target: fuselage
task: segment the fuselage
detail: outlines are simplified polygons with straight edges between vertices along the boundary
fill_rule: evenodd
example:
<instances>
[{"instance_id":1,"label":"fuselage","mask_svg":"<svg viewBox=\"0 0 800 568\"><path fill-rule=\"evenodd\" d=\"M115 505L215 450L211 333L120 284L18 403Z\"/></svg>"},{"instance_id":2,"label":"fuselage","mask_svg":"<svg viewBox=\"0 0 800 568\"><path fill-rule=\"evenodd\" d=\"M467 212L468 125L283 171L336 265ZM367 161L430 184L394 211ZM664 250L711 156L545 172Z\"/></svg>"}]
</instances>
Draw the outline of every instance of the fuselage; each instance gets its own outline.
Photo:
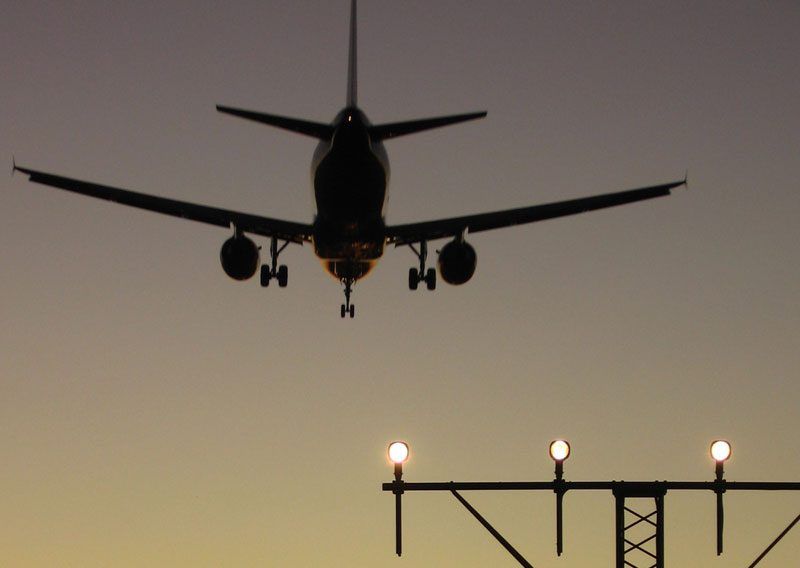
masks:
<instances>
[{"instance_id":1,"label":"fuselage","mask_svg":"<svg viewBox=\"0 0 800 568\"><path fill-rule=\"evenodd\" d=\"M332 122L333 134L330 140L322 140L315 150L311 167L312 184L316 209L313 240L315 252L329 273L339 280L358 280L369 272L383 253L385 238L384 210L387 201L390 172L388 157L382 142L371 140L369 132L370 123L362 111L354 106L342 110Z\"/></svg>"}]
</instances>

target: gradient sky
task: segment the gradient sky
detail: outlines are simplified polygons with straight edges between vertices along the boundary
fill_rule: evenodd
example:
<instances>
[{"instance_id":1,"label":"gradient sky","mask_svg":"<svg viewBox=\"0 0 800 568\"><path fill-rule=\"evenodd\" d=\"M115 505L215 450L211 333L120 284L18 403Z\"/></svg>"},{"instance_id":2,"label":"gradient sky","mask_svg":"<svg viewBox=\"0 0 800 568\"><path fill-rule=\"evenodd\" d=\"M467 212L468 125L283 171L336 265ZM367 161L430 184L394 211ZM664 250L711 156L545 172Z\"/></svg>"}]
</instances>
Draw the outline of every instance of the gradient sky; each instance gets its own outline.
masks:
<instances>
[{"instance_id":1,"label":"gradient sky","mask_svg":"<svg viewBox=\"0 0 800 568\"><path fill-rule=\"evenodd\" d=\"M398 223L546 202L670 181L689 171L690 187L664 199L471 237L479 258L476 277L464 287L409 293L405 275L416 260L407 249L390 250L373 275L355 288L356 320L340 320L341 288L325 274L309 248L292 247L280 258L291 267L287 290L229 281L217 258L227 231L94 200L7 177L0 186L0 525L0 566L68 566L515 566L514 562L448 494L409 494L405 500L405 555L393 555L393 500L379 486L392 478L384 447L398 437L413 444L407 480L551 480L546 445L555 436L572 440L567 479L711 479L714 470L706 449L714 437L727 437L735 448L726 476L732 480L800 480L800 277L797 222L800 215L800 5L796 2L587 2L364 0L360 6L360 104L375 123L488 108L488 119L386 143L394 167L388 221ZM300 221L312 219L308 174L313 140L215 113L216 103L329 121L345 101L348 2L282 1L236 2L7 1L0 19L0 157L43 170L176 198ZM666 554L671 567L747 566L799 511L800 495L727 495L726 555L714 557L714 495L672 493L666 499ZM614 500L608 494L571 493L566 500L566 553L555 558L553 495L466 495L535 565L568 568L612 565ZM800 549L797 529L760 566L795 566Z\"/></svg>"}]
</instances>

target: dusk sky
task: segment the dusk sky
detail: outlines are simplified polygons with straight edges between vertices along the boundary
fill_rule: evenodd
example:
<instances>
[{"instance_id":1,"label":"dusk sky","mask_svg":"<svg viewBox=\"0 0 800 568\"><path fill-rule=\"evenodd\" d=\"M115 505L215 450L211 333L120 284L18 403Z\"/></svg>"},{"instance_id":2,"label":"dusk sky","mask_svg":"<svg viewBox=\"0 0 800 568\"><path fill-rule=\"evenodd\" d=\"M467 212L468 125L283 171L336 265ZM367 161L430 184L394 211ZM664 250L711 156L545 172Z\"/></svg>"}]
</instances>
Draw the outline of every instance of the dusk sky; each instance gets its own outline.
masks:
<instances>
[{"instance_id":1,"label":"dusk sky","mask_svg":"<svg viewBox=\"0 0 800 568\"><path fill-rule=\"evenodd\" d=\"M389 248L373 274L355 287L356 319L340 320L341 286L324 272L311 247L289 247L280 258L289 266L289 288L230 281L219 265L219 250L229 231L34 185L21 174L0 181L0 565L16 567L266 566L513 567L516 563L448 493L411 493L404 500L404 556L394 556L393 498L379 487L393 477L385 445L402 438L413 446L407 481L550 480L554 474L546 445L557 436L571 441L567 480L712 480L708 444L717 437L730 439L734 454L726 469L727 480L800 481L800 33L800 2L588 2L364 0L359 4L359 104L374 123L483 110L487 119L386 142L393 170L387 222L403 223L555 201L673 181L689 171L689 187L662 199L468 237L478 253L477 273L465 286L409 292L406 272L417 260L407 248ZM217 113L215 103L328 122L345 101L349 2L273 1L209 2L9 1L0 19L0 158L40 170L194 202L303 222L313 220L309 168L315 140ZM615 505L611 494L583 492L565 497L565 555L556 558L553 494L464 494L536 566L567 568L612 566ZM669 493L666 498L666 556L669 567L746 567L800 511L800 494L726 494L726 554L715 557L714 494ZM800 529L795 529L758 567L797 566Z\"/></svg>"}]
</instances>

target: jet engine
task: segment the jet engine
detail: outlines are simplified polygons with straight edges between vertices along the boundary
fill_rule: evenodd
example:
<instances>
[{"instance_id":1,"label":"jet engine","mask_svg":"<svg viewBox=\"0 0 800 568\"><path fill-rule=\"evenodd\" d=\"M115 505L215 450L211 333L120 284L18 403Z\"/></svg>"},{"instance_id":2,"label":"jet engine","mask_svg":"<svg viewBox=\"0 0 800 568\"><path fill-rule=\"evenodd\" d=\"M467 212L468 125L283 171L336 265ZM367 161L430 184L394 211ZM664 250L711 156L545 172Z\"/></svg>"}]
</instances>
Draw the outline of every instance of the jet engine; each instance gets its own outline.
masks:
<instances>
[{"instance_id":1,"label":"jet engine","mask_svg":"<svg viewBox=\"0 0 800 568\"><path fill-rule=\"evenodd\" d=\"M455 239L444 246L439 253L438 260L438 267L440 275L445 282L452 285L458 285L463 284L470 280L476 270L477 257L475 249L464 240Z\"/></svg>"},{"instance_id":2,"label":"jet engine","mask_svg":"<svg viewBox=\"0 0 800 568\"><path fill-rule=\"evenodd\" d=\"M259 249L253 241L246 237L241 235L237 235L226 240L221 249L220 254L220 260L223 268L226 274L233 279L238 280L246 280L252 277L257 271L260 261Z\"/></svg>"}]
</instances>

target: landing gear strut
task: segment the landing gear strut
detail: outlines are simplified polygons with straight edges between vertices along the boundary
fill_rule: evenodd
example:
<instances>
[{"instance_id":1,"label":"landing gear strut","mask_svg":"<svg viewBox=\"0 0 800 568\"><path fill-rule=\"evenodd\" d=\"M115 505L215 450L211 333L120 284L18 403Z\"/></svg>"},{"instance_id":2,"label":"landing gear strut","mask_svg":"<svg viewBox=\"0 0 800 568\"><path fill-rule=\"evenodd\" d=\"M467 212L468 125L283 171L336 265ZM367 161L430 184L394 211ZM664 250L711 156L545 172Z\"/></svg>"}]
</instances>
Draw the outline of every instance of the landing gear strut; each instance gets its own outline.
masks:
<instances>
[{"instance_id":1,"label":"landing gear strut","mask_svg":"<svg viewBox=\"0 0 800 568\"><path fill-rule=\"evenodd\" d=\"M350 303L350 299L352 292L352 286L355 279L349 278L345 278L341 280L345 286L344 295L345 293L345 303L341 305L341 318L345 318L348 313L351 319L354 318L355 312L355 306Z\"/></svg>"},{"instance_id":2,"label":"landing gear strut","mask_svg":"<svg viewBox=\"0 0 800 568\"><path fill-rule=\"evenodd\" d=\"M288 246L289 241L284 242L279 248L277 237L272 237L271 242L270 249L271 265L262 264L260 276L261 284L264 287L269 286L270 280L274 278L277 279L279 287L286 287L288 283L288 269L286 265L277 265L279 254Z\"/></svg>"},{"instance_id":3,"label":"landing gear strut","mask_svg":"<svg viewBox=\"0 0 800 568\"><path fill-rule=\"evenodd\" d=\"M410 290L417 290L419 283L424 281L428 290L435 290L436 286L436 272L434 268L426 269L427 251L427 241L421 241L419 251L415 248L414 244L409 244L409 247L419 259L419 269L413 268L409 268L408 284Z\"/></svg>"}]
</instances>

